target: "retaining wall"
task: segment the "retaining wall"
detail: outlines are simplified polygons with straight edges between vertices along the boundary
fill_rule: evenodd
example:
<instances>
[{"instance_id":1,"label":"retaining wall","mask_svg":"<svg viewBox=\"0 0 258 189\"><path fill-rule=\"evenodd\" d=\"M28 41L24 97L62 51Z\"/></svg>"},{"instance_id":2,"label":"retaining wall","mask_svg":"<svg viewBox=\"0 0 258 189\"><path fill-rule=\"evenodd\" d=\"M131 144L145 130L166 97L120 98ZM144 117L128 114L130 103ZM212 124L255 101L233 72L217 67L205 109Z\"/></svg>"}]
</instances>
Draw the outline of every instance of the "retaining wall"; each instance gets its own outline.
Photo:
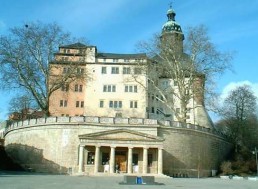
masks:
<instances>
[{"instance_id":1,"label":"retaining wall","mask_svg":"<svg viewBox=\"0 0 258 189\"><path fill-rule=\"evenodd\" d=\"M172 176L187 176L191 177L202 176L210 176L213 169L217 170L220 163L226 156L231 147L224 136L214 130L198 126L188 124L184 124L176 122L159 122L156 120L146 119L95 117L51 117L28 120L11 124L6 128L4 136L5 138L5 148L8 155L16 162L26 168L40 172L65 173L72 171L77 173L78 169L79 135L110 130L125 128L152 135L162 137L166 140L164 142L163 169L165 174Z\"/></svg>"}]
</instances>

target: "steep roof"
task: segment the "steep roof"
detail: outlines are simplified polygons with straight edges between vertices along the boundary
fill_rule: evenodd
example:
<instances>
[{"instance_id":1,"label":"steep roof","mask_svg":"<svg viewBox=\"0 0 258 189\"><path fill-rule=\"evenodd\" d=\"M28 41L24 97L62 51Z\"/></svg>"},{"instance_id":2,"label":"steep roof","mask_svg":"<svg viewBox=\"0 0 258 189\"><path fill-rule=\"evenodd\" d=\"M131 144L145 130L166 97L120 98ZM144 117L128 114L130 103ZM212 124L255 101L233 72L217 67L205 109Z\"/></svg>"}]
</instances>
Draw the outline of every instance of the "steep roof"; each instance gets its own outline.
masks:
<instances>
[{"instance_id":1,"label":"steep roof","mask_svg":"<svg viewBox=\"0 0 258 189\"><path fill-rule=\"evenodd\" d=\"M75 49L79 48L83 48L90 47L92 46L88 46L82 43L78 42L77 43L66 45L60 46L60 48L77 48Z\"/></svg>"},{"instance_id":2,"label":"steep roof","mask_svg":"<svg viewBox=\"0 0 258 189\"><path fill-rule=\"evenodd\" d=\"M121 58L129 58L127 59L132 58L147 58L146 54L145 53L129 54L124 54L108 53L98 53L97 56L97 58L118 58L116 59Z\"/></svg>"}]
</instances>

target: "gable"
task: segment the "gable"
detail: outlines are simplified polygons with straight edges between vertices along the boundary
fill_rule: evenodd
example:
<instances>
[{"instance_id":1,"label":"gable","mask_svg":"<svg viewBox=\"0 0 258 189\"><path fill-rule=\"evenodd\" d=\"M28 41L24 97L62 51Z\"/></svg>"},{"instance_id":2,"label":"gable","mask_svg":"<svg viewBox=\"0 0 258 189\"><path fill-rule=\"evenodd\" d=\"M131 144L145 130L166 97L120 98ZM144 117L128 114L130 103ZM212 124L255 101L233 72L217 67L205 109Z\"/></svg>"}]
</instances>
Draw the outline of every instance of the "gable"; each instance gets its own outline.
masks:
<instances>
[{"instance_id":1,"label":"gable","mask_svg":"<svg viewBox=\"0 0 258 189\"><path fill-rule=\"evenodd\" d=\"M163 141L163 139L159 137L151 135L150 135L136 131L134 131L126 129L115 129L117 130L106 131L94 133L82 135L79 135L79 138L82 139L102 140L120 140L125 141L123 140L134 141Z\"/></svg>"}]
</instances>

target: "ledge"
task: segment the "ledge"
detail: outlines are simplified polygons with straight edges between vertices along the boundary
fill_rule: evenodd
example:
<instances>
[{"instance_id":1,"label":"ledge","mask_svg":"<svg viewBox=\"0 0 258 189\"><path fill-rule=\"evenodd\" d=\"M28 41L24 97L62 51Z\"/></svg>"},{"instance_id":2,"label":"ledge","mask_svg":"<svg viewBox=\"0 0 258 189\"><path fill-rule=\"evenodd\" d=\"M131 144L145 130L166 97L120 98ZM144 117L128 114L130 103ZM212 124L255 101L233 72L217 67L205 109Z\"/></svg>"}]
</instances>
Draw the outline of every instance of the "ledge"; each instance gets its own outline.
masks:
<instances>
[{"instance_id":1,"label":"ledge","mask_svg":"<svg viewBox=\"0 0 258 189\"><path fill-rule=\"evenodd\" d=\"M8 132L17 129L32 127L43 125L54 124L70 124L68 123L75 124L75 123L82 124L89 124L112 125L119 125L124 126L128 125L135 126L161 126L169 128L178 128L190 130L200 131L206 133L212 134L225 138L227 137L214 129L204 127L197 125L186 123L167 121L159 121L154 119L132 118L126 118L108 117L86 116L83 117L51 117L34 119L19 121L20 122L15 122L6 126L4 133L4 135Z\"/></svg>"}]
</instances>

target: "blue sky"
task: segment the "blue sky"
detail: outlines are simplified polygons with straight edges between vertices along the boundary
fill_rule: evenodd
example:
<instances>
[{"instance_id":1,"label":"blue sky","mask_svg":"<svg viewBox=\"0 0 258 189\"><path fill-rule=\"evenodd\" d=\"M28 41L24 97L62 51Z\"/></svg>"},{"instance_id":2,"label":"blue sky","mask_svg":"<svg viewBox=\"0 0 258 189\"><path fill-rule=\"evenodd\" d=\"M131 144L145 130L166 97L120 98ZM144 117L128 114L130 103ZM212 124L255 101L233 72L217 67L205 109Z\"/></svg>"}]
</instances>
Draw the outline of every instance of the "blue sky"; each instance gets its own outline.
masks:
<instances>
[{"instance_id":1,"label":"blue sky","mask_svg":"<svg viewBox=\"0 0 258 189\"><path fill-rule=\"evenodd\" d=\"M153 34L161 31L161 27L167 21L166 12L169 7L170 0L66 0L0 0L0 35L4 35L8 33L8 28L16 26L21 26L32 21L41 21L45 23L57 22L64 30L69 32L75 37L84 37L88 39L91 45L96 45L99 51L105 52L122 53L132 53L136 52L135 44L141 40L147 40L151 38ZM219 49L224 50L237 51L233 63L234 72L228 72L218 79L218 92L226 93L235 86L244 83L250 84L253 88L254 92L258 96L258 24L258 0L228 0L224 1L212 0L173 0L173 9L177 12L176 21L181 24L183 31L189 26L196 26L202 24L206 25L209 30L209 36ZM11 94L0 90L0 119L7 119L7 106Z\"/></svg>"}]
</instances>

